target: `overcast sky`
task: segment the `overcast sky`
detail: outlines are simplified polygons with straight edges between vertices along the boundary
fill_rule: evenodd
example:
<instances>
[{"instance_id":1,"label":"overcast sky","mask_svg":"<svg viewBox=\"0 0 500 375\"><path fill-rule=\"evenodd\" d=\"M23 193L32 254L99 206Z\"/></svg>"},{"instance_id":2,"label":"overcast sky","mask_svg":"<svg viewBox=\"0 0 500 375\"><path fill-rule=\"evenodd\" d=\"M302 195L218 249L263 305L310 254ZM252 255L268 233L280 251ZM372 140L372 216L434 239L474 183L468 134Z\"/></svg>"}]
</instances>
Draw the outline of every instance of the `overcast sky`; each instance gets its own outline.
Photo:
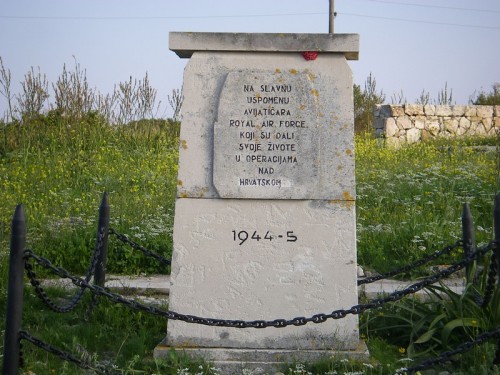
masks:
<instances>
[{"instance_id":1,"label":"overcast sky","mask_svg":"<svg viewBox=\"0 0 500 375\"><path fill-rule=\"evenodd\" d=\"M86 71L90 84L103 93L111 92L115 84L128 80L130 76L141 80L148 71L151 84L158 90L159 99L167 106L167 96L174 89L181 87L183 70L187 60L181 59L168 49L168 35L170 31L321 33L328 32L328 0L255 0L249 1L227 0L142 0L2 0L0 4L0 54L6 67L11 71L14 91L19 90L19 82L31 67L39 67L51 83L55 82L64 65L73 67L75 58ZM335 33L356 33L360 35L360 59L350 63L355 82L362 85L371 72L376 79L378 88L383 90L389 103L392 96L402 91L409 102L414 102L423 90L428 91L433 99L447 83L457 104L466 104L475 90L490 91L493 83L500 82L500 0L495 0L335 0ZM5 112L5 101L0 99L0 116Z\"/></svg>"}]
</instances>

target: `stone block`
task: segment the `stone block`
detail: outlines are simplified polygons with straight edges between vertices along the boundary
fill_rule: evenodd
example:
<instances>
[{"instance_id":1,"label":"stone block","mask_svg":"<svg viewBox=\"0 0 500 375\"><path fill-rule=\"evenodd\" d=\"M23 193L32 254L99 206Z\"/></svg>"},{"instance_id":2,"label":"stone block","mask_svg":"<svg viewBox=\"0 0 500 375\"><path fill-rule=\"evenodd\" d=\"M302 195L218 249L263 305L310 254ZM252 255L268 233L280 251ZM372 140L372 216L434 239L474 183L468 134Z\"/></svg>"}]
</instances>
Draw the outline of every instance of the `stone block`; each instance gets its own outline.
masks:
<instances>
[{"instance_id":1,"label":"stone block","mask_svg":"<svg viewBox=\"0 0 500 375\"><path fill-rule=\"evenodd\" d=\"M462 105L453 105L452 107L451 105L452 115L453 116L464 116L465 112L466 106Z\"/></svg>"},{"instance_id":2,"label":"stone block","mask_svg":"<svg viewBox=\"0 0 500 375\"><path fill-rule=\"evenodd\" d=\"M390 104L392 105L388 105L390 109L391 116L396 117L404 116L405 114L403 105L394 105Z\"/></svg>"},{"instance_id":3,"label":"stone block","mask_svg":"<svg viewBox=\"0 0 500 375\"><path fill-rule=\"evenodd\" d=\"M373 127L376 129L382 129L383 131L385 123L385 119L381 117L375 117L373 123Z\"/></svg>"},{"instance_id":4,"label":"stone block","mask_svg":"<svg viewBox=\"0 0 500 375\"><path fill-rule=\"evenodd\" d=\"M459 120L455 118L445 118L443 122L445 130L452 134L456 134L458 132L459 124Z\"/></svg>"},{"instance_id":5,"label":"stone block","mask_svg":"<svg viewBox=\"0 0 500 375\"><path fill-rule=\"evenodd\" d=\"M419 129L421 130L425 128L425 120L426 120L425 116L416 116L414 120L414 124L415 128Z\"/></svg>"},{"instance_id":6,"label":"stone block","mask_svg":"<svg viewBox=\"0 0 500 375\"><path fill-rule=\"evenodd\" d=\"M495 127L499 128L500 126L500 117L494 117L494 127Z\"/></svg>"},{"instance_id":7,"label":"stone block","mask_svg":"<svg viewBox=\"0 0 500 375\"><path fill-rule=\"evenodd\" d=\"M435 115L440 116L451 116L452 114L451 106L447 105L436 105L435 110Z\"/></svg>"},{"instance_id":8,"label":"stone block","mask_svg":"<svg viewBox=\"0 0 500 375\"><path fill-rule=\"evenodd\" d=\"M386 137L393 137L398 135L399 131L398 127L394 118L390 117L385 120L385 131Z\"/></svg>"},{"instance_id":9,"label":"stone block","mask_svg":"<svg viewBox=\"0 0 500 375\"><path fill-rule=\"evenodd\" d=\"M426 116L434 116L435 114L435 105L426 104L425 106L424 104L424 112Z\"/></svg>"},{"instance_id":10,"label":"stone block","mask_svg":"<svg viewBox=\"0 0 500 375\"><path fill-rule=\"evenodd\" d=\"M420 141L421 137L421 133L419 129L414 128L410 128L412 129L407 130L406 135L406 142L410 144L413 143Z\"/></svg>"},{"instance_id":11,"label":"stone block","mask_svg":"<svg viewBox=\"0 0 500 375\"><path fill-rule=\"evenodd\" d=\"M355 196L354 175L354 157L352 93L352 75L344 57L336 54L320 55L316 61L307 61L299 54L280 54L277 60L276 54L233 52L219 53L195 52L186 67L184 83L183 124L180 135L181 145L179 152L178 197L229 198L259 198L264 197L276 199L342 199L345 191ZM302 103L296 94L309 90ZM280 92L280 79L284 89L290 88L292 92ZM300 146L299 138L308 144L308 148ZM246 82L253 75L261 78ZM264 122L269 125L272 120L273 126L264 127ZM269 150L269 142L276 148ZM263 111L273 106L273 111ZM220 93L224 107L219 100ZM275 105L270 100L279 101ZM286 121L280 129L281 121Z\"/></svg>"},{"instance_id":12,"label":"stone block","mask_svg":"<svg viewBox=\"0 0 500 375\"><path fill-rule=\"evenodd\" d=\"M399 129L409 129L413 127L413 125L411 119L407 116L402 116L404 117L399 117L396 119L396 123Z\"/></svg>"},{"instance_id":13,"label":"stone block","mask_svg":"<svg viewBox=\"0 0 500 375\"><path fill-rule=\"evenodd\" d=\"M438 120L429 120L431 121L426 121L425 128L426 129L427 129L432 136L437 136L440 131L440 125Z\"/></svg>"},{"instance_id":14,"label":"stone block","mask_svg":"<svg viewBox=\"0 0 500 375\"><path fill-rule=\"evenodd\" d=\"M169 309L180 313L222 319L257 320L289 319L299 316L310 316L352 306L358 304L356 274L356 222L354 201L335 202L302 200L251 200L177 199L176 206L171 282L172 286ZM354 349L358 343L357 316L348 316L342 319L296 327L257 329L243 329L205 326L169 320L167 334L169 346L190 347L318 349L341 347Z\"/></svg>"},{"instance_id":15,"label":"stone block","mask_svg":"<svg viewBox=\"0 0 500 375\"><path fill-rule=\"evenodd\" d=\"M248 52L259 53L295 52L299 54L304 51L317 51L321 54L325 52L339 54L349 60L358 60L359 54L359 34L345 34L337 33L333 34L323 33L314 34L278 33L229 33L207 32L170 32L169 37L169 48L182 58L191 58L194 53L210 51L246 53Z\"/></svg>"},{"instance_id":16,"label":"stone block","mask_svg":"<svg viewBox=\"0 0 500 375\"><path fill-rule=\"evenodd\" d=\"M465 113L464 113L466 117L470 117L475 116L477 115L476 106L470 105L465 107Z\"/></svg>"},{"instance_id":17,"label":"stone block","mask_svg":"<svg viewBox=\"0 0 500 375\"><path fill-rule=\"evenodd\" d=\"M459 120L459 128L464 129L466 133L470 127L471 123L470 120L464 117L461 117Z\"/></svg>"},{"instance_id":18,"label":"stone block","mask_svg":"<svg viewBox=\"0 0 500 375\"><path fill-rule=\"evenodd\" d=\"M477 107L476 105L477 116L483 118L489 118L493 117L493 106L483 105L478 105Z\"/></svg>"},{"instance_id":19,"label":"stone block","mask_svg":"<svg viewBox=\"0 0 500 375\"><path fill-rule=\"evenodd\" d=\"M485 129L486 133L488 133L491 129L493 125L493 119L491 118L483 118L482 123Z\"/></svg>"},{"instance_id":20,"label":"stone block","mask_svg":"<svg viewBox=\"0 0 500 375\"><path fill-rule=\"evenodd\" d=\"M391 117L392 115L391 109L390 105L381 105L380 108L380 115L386 118Z\"/></svg>"},{"instance_id":21,"label":"stone block","mask_svg":"<svg viewBox=\"0 0 500 375\"><path fill-rule=\"evenodd\" d=\"M404 107L405 114L406 114L410 116L424 115L424 110L423 105L417 104L405 104Z\"/></svg>"},{"instance_id":22,"label":"stone block","mask_svg":"<svg viewBox=\"0 0 500 375\"><path fill-rule=\"evenodd\" d=\"M500 105L496 105L495 107L494 105L494 116L496 117L500 117Z\"/></svg>"}]
</instances>

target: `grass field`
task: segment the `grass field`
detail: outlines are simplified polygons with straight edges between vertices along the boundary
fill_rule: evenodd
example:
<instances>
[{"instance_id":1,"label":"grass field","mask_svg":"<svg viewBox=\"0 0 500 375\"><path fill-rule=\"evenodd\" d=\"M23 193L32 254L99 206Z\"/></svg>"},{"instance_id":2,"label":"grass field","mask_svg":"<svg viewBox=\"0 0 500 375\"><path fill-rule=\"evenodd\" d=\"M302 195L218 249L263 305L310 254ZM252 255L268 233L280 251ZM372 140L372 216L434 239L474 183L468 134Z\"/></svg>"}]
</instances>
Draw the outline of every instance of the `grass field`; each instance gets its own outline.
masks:
<instances>
[{"instance_id":1,"label":"grass field","mask_svg":"<svg viewBox=\"0 0 500 375\"><path fill-rule=\"evenodd\" d=\"M16 204L23 203L27 214L28 230L27 247L75 273L82 273L86 268L94 246L98 206L103 192L108 191L111 208L111 226L148 248L169 257L172 249L171 241L177 170L178 123L148 122L120 128L110 128L95 115L69 126L62 116L46 115L37 124L44 128L11 126L3 128L0 168L0 310L5 311L8 247L10 235L10 223ZM477 243L484 244L493 238L492 220L493 198L498 189L498 155L495 150L485 151L470 146L475 141L419 144L392 151L368 136L357 136L356 143L357 214L358 261L366 269L383 272L413 261L453 243L461 237L461 210L464 202L469 202L475 219ZM205 374L214 373L207 364L192 362L174 353L165 364L155 364L151 358L151 350L165 334L166 321L102 302L94 314L86 318L84 306L72 314L57 315L48 311L36 298L32 289L27 288L23 327L45 339L82 357L89 356L115 363L130 373ZM375 337L370 343L373 353L384 352L376 358L386 366L382 369L375 362L354 364L341 362L323 364L322 371L341 374L363 370L365 374L384 374L403 366L399 360L406 357L399 346ZM163 273L167 270L114 241L110 241L108 273L142 274ZM43 352L26 350L26 373L47 374L74 374L77 370ZM292 367L289 373L307 374L308 370ZM439 261L445 263L461 258L460 253ZM422 276L424 270L406 277ZM60 290L53 290L57 297L65 293Z\"/></svg>"}]
</instances>

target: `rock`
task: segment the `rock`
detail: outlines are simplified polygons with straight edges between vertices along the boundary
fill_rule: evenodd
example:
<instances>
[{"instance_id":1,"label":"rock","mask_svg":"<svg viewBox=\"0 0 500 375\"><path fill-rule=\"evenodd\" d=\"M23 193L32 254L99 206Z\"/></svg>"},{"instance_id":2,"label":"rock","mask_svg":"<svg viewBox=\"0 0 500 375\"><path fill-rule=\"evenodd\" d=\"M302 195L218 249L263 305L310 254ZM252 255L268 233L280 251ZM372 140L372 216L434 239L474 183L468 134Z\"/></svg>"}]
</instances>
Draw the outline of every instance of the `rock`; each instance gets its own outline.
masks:
<instances>
[{"instance_id":1,"label":"rock","mask_svg":"<svg viewBox=\"0 0 500 375\"><path fill-rule=\"evenodd\" d=\"M476 106L477 115L478 117L487 118L491 118L493 115L493 106L479 105L480 106Z\"/></svg>"},{"instance_id":2,"label":"rock","mask_svg":"<svg viewBox=\"0 0 500 375\"><path fill-rule=\"evenodd\" d=\"M436 107L435 114L438 116L450 116L452 115L452 111L450 106L448 105L437 105Z\"/></svg>"},{"instance_id":3,"label":"rock","mask_svg":"<svg viewBox=\"0 0 500 375\"><path fill-rule=\"evenodd\" d=\"M420 130L415 128L411 128L413 129L409 129L406 133L406 139L407 143L415 143L419 141L420 139Z\"/></svg>"},{"instance_id":4,"label":"rock","mask_svg":"<svg viewBox=\"0 0 500 375\"><path fill-rule=\"evenodd\" d=\"M434 116L435 114L435 105L429 105L429 104L424 106L424 112L426 116Z\"/></svg>"},{"instance_id":5,"label":"rock","mask_svg":"<svg viewBox=\"0 0 500 375\"><path fill-rule=\"evenodd\" d=\"M386 137L393 137L397 135L399 131L394 118L387 118L385 121L385 131Z\"/></svg>"},{"instance_id":6,"label":"rock","mask_svg":"<svg viewBox=\"0 0 500 375\"><path fill-rule=\"evenodd\" d=\"M404 106L404 110L406 114L411 116L416 115L424 115L424 109L422 105L418 104L405 104Z\"/></svg>"},{"instance_id":7,"label":"rock","mask_svg":"<svg viewBox=\"0 0 500 375\"><path fill-rule=\"evenodd\" d=\"M406 116L402 117L400 117L396 119L396 123L399 129L408 129L412 128L412 122L410 118Z\"/></svg>"},{"instance_id":8,"label":"rock","mask_svg":"<svg viewBox=\"0 0 500 375\"><path fill-rule=\"evenodd\" d=\"M389 105L391 116L396 117L404 116L404 109L402 105Z\"/></svg>"}]
</instances>

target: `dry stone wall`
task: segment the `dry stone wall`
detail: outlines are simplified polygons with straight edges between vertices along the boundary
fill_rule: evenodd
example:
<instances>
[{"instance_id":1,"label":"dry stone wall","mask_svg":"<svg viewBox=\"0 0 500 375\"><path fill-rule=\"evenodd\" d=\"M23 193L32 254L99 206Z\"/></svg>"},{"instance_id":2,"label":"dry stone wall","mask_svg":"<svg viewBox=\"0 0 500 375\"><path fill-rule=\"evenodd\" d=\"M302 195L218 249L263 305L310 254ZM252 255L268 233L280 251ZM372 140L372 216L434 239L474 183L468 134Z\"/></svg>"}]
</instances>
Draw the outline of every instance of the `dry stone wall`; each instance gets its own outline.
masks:
<instances>
[{"instance_id":1,"label":"dry stone wall","mask_svg":"<svg viewBox=\"0 0 500 375\"><path fill-rule=\"evenodd\" d=\"M442 138L466 136L494 136L500 129L500 106L474 105L431 105L406 104L402 105L376 105L374 112L374 125L376 137L385 138L388 145L398 146L405 143L413 143L441 137Z\"/></svg>"}]
</instances>

